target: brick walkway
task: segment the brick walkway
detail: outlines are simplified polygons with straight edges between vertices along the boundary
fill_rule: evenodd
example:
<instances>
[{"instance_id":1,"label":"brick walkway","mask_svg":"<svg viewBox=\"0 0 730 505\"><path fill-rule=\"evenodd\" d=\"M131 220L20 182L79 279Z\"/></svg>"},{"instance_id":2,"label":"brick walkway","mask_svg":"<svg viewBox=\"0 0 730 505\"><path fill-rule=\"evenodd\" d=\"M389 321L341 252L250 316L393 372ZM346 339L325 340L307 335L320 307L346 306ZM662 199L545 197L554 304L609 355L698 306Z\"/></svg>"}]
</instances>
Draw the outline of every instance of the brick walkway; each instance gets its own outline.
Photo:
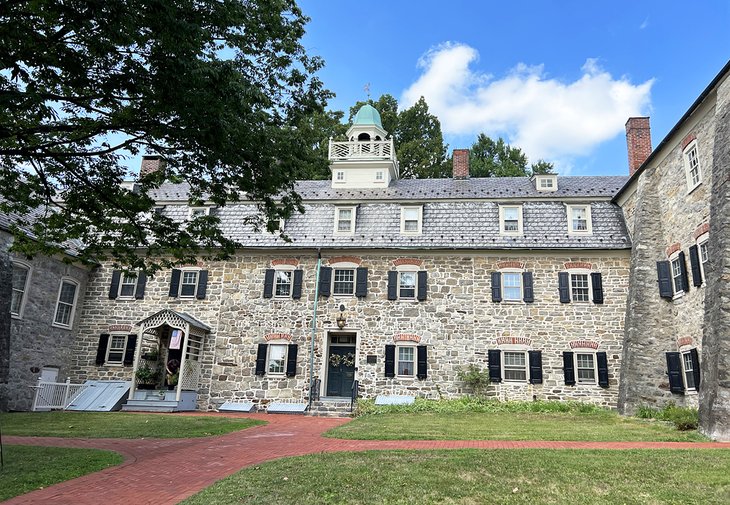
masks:
<instances>
[{"instance_id":1,"label":"brick walkway","mask_svg":"<svg viewBox=\"0 0 730 505\"><path fill-rule=\"evenodd\" d=\"M121 465L26 494L5 502L3 504L115 504L134 505L151 503L160 504L174 504L244 467L277 458L323 452L401 449L444 449L467 448L494 449L583 449L730 448L728 443L641 442L562 442L540 441L361 441L324 438L320 434L349 420L288 415L246 414L197 414L202 415L224 415L230 417L247 417L266 420L269 424L217 437L186 439L87 439L20 437L3 437L6 445L16 444L107 449L121 453L126 460Z\"/></svg>"}]
</instances>

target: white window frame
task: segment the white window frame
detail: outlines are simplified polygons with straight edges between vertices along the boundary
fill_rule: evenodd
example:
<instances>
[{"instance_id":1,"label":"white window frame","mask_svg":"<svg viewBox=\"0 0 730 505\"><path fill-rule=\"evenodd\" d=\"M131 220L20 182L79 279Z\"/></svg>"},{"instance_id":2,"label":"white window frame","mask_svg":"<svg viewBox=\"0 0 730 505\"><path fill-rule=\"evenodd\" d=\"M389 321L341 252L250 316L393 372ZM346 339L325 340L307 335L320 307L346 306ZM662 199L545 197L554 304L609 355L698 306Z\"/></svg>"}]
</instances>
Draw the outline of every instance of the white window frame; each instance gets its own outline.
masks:
<instances>
[{"instance_id":1,"label":"white window frame","mask_svg":"<svg viewBox=\"0 0 730 505\"><path fill-rule=\"evenodd\" d=\"M333 182L337 184L342 184L346 183L346 172L343 170L335 170L333 178Z\"/></svg>"},{"instance_id":2,"label":"white window frame","mask_svg":"<svg viewBox=\"0 0 730 505\"><path fill-rule=\"evenodd\" d=\"M296 267L289 265L283 265L277 266L274 270L274 278L273 293L273 297L281 299L291 298L293 290L293 286L294 278L293 273ZM277 286L279 277L279 273L287 273L289 276L289 291L286 295L281 295L277 294Z\"/></svg>"},{"instance_id":3,"label":"white window frame","mask_svg":"<svg viewBox=\"0 0 730 505\"><path fill-rule=\"evenodd\" d=\"M418 206L410 205L408 206L401 206L400 233L406 235L418 235L422 233L423 215L423 206ZM417 230L406 230L405 224L406 222L406 210L417 210ZM408 221L413 221L409 219Z\"/></svg>"},{"instance_id":4,"label":"white window frame","mask_svg":"<svg viewBox=\"0 0 730 505\"><path fill-rule=\"evenodd\" d=\"M574 362L575 379L577 384L581 384L594 385L598 384L598 373L596 352L594 350L576 349L573 356ZM581 380L579 372L579 356L583 355L591 356L593 375L593 380ZM587 370L587 367L581 367L580 370Z\"/></svg>"},{"instance_id":5,"label":"white window frame","mask_svg":"<svg viewBox=\"0 0 730 505\"><path fill-rule=\"evenodd\" d=\"M384 183L385 181L384 171L383 170L379 170L375 172L375 182L380 183Z\"/></svg>"},{"instance_id":6,"label":"white window frame","mask_svg":"<svg viewBox=\"0 0 730 505\"><path fill-rule=\"evenodd\" d=\"M32 273L32 266L28 263L17 260L12 260L11 263L13 270L16 266L26 270L26 274L24 286L20 289L13 285L12 288L12 294L20 291L20 301L17 313L12 312L12 295L11 296L11 303L10 307L11 311L11 317L17 319L22 319L25 305L27 299L28 289L30 285L30 280Z\"/></svg>"},{"instance_id":7,"label":"white window frame","mask_svg":"<svg viewBox=\"0 0 730 505\"><path fill-rule=\"evenodd\" d=\"M181 268L180 271L180 280L178 288L178 297L186 299L196 298L200 277L200 268ZM196 275L193 293L188 295L189 294L183 294L183 289L185 274L193 272L197 274ZM187 283L184 285L191 285L193 284Z\"/></svg>"},{"instance_id":8,"label":"white window frame","mask_svg":"<svg viewBox=\"0 0 730 505\"><path fill-rule=\"evenodd\" d=\"M709 251L708 247L709 241L709 233L705 233L698 237L696 241L699 261L702 278L703 285L705 284L707 279L706 274L705 265L709 260ZM704 250L706 254L702 254Z\"/></svg>"},{"instance_id":9,"label":"white window frame","mask_svg":"<svg viewBox=\"0 0 730 505\"><path fill-rule=\"evenodd\" d=\"M522 277L523 270L517 269L500 269L501 277L501 289L502 301L508 303L519 303L524 302L524 292L523 275ZM518 275L520 293L519 298L507 298L505 287L506 289L505 275Z\"/></svg>"},{"instance_id":10,"label":"white window frame","mask_svg":"<svg viewBox=\"0 0 730 505\"><path fill-rule=\"evenodd\" d=\"M525 383L529 381L529 360L528 351L523 349L513 349L507 348L505 349L500 349L502 355L501 358L502 378L504 382L521 383ZM522 355L524 362L524 366L520 367L515 365L507 365L507 353ZM516 371L524 370L524 379L507 378L507 370Z\"/></svg>"},{"instance_id":11,"label":"white window frame","mask_svg":"<svg viewBox=\"0 0 730 505\"><path fill-rule=\"evenodd\" d=\"M699 154L697 140L695 139L687 145L683 151L683 155L688 194L702 184L702 171L699 159ZM696 168L696 177L693 177L692 173Z\"/></svg>"},{"instance_id":12,"label":"white window frame","mask_svg":"<svg viewBox=\"0 0 730 505\"><path fill-rule=\"evenodd\" d=\"M592 225L591 204L566 204L566 210L568 225L568 235L588 235L592 234ZM585 209L586 230L574 230L573 225L573 212L580 209Z\"/></svg>"},{"instance_id":13,"label":"white window frame","mask_svg":"<svg viewBox=\"0 0 730 505\"><path fill-rule=\"evenodd\" d=\"M287 364L288 352L288 341L273 341L268 343L267 349L266 364L266 375L279 376L285 376ZM282 360L281 371L271 371L272 359L272 350L279 347L283 347L283 353Z\"/></svg>"},{"instance_id":14,"label":"white window frame","mask_svg":"<svg viewBox=\"0 0 730 505\"><path fill-rule=\"evenodd\" d=\"M335 297L351 297L355 296L357 280L357 264L348 262L343 262L341 263L337 263L330 265L332 269L331 294ZM335 291L336 273L339 271L352 271L352 291L349 293L336 293Z\"/></svg>"},{"instance_id":15,"label":"white window frame","mask_svg":"<svg viewBox=\"0 0 730 505\"><path fill-rule=\"evenodd\" d=\"M687 380L687 376L688 372L692 375L692 380L694 384L693 368L687 368L687 362L684 360L688 359L690 366L692 365L691 354L692 349L688 349L685 351L681 351L680 354L681 358L682 376L683 383L686 391L697 391L696 383L690 387Z\"/></svg>"},{"instance_id":16,"label":"white window frame","mask_svg":"<svg viewBox=\"0 0 730 505\"><path fill-rule=\"evenodd\" d=\"M499 205L500 234L503 235L512 236L523 235L523 216L522 205ZM518 214L517 221L517 230L505 230L505 224L506 220L505 218L506 210L508 209L517 209Z\"/></svg>"},{"instance_id":17,"label":"white window frame","mask_svg":"<svg viewBox=\"0 0 730 505\"><path fill-rule=\"evenodd\" d=\"M117 296L118 299L134 299L137 290L137 286L139 281L139 272L134 280L134 286L131 295L122 295L122 289L124 285L132 285L129 283L125 284L124 281L126 276L124 272L120 272L120 278Z\"/></svg>"},{"instance_id":18,"label":"white window frame","mask_svg":"<svg viewBox=\"0 0 730 505\"><path fill-rule=\"evenodd\" d=\"M52 326L62 328L69 329L73 327L76 305L79 295L80 283L74 279L67 277L62 277L60 281L57 296L57 300L55 306ZM74 294L74 298L70 308L69 319L67 323L63 323L57 322L59 306L62 303L67 306L69 304L65 302L61 302L60 298L64 284L71 284L75 286Z\"/></svg>"},{"instance_id":19,"label":"white window frame","mask_svg":"<svg viewBox=\"0 0 730 505\"><path fill-rule=\"evenodd\" d=\"M417 301L418 293L418 274L419 268L414 266L401 266L396 269L397 273L397 299L405 301ZM412 297L407 297L401 296L401 289L402 285L401 280L401 276L406 273L414 275L413 293L414 293Z\"/></svg>"},{"instance_id":20,"label":"white window frame","mask_svg":"<svg viewBox=\"0 0 730 505\"><path fill-rule=\"evenodd\" d=\"M124 362L124 359L128 342L128 334L112 333L109 337L105 359L104 365L113 366L123 366ZM122 338L122 346L120 351L118 347L111 348L115 338ZM115 352L120 352L120 360L111 360L110 357L113 348Z\"/></svg>"},{"instance_id":21,"label":"white window frame","mask_svg":"<svg viewBox=\"0 0 730 505\"><path fill-rule=\"evenodd\" d=\"M412 379L416 377L417 359L417 349L415 345L404 344L402 345L396 345L395 354L395 366L396 376L400 378L408 379ZM412 353L412 361L404 361L404 363L412 363L412 368L409 374L402 374L400 365L401 361L401 354L400 356L401 349L410 349Z\"/></svg>"},{"instance_id":22,"label":"white window frame","mask_svg":"<svg viewBox=\"0 0 730 505\"><path fill-rule=\"evenodd\" d=\"M558 190L557 178L557 174L545 174L536 176L536 190L540 192L554 192Z\"/></svg>"},{"instance_id":23,"label":"white window frame","mask_svg":"<svg viewBox=\"0 0 730 505\"><path fill-rule=\"evenodd\" d=\"M334 235L353 235L355 231L356 227L357 206L335 206L334 225ZM348 210L351 212L350 226L348 230L339 230L340 216L340 212Z\"/></svg>"},{"instance_id":24,"label":"white window frame","mask_svg":"<svg viewBox=\"0 0 730 505\"><path fill-rule=\"evenodd\" d=\"M678 250L670 255L669 258L670 272L671 284L673 292L673 299L681 298L684 294L684 291L680 289L678 290L676 286L675 271L675 264L679 271L676 276L681 276L681 263Z\"/></svg>"},{"instance_id":25,"label":"white window frame","mask_svg":"<svg viewBox=\"0 0 730 505\"><path fill-rule=\"evenodd\" d=\"M592 303L592 290L591 275L592 271L585 269L572 269L567 271L568 273L568 284L570 299L571 303L575 303L582 304ZM576 275L586 276L587 288L587 300L577 300L574 291L573 280Z\"/></svg>"},{"instance_id":26,"label":"white window frame","mask_svg":"<svg viewBox=\"0 0 730 505\"><path fill-rule=\"evenodd\" d=\"M199 212L201 216L206 216L210 215L210 207L208 206L197 206L195 207L189 207L188 219L190 220L194 219Z\"/></svg>"}]
</instances>

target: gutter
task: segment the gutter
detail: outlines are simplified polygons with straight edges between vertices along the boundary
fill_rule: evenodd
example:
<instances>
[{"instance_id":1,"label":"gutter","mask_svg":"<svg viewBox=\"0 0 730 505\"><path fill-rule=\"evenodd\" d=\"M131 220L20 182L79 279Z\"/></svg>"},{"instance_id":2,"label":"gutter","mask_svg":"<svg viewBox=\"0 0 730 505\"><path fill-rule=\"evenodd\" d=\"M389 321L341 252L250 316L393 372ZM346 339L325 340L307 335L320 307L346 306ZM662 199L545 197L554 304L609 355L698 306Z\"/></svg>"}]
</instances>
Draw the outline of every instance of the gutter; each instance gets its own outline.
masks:
<instances>
[{"instance_id":1,"label":"gutter","mask_svg":"<svg viewBox=\"0 0 730 505\"><path fill-rule=\"evenodd\" d=\"M313 399L312 391L314 380L314 367L315 345L316 328L317 318L317 312L319 296L319 286L321 262L321 251L319 247L317 250L317 265L315 287L315 297L312 320L310 354L309 379L309 384L308 405L307 410L311 411Z\"/></svg>"}]
</instances>

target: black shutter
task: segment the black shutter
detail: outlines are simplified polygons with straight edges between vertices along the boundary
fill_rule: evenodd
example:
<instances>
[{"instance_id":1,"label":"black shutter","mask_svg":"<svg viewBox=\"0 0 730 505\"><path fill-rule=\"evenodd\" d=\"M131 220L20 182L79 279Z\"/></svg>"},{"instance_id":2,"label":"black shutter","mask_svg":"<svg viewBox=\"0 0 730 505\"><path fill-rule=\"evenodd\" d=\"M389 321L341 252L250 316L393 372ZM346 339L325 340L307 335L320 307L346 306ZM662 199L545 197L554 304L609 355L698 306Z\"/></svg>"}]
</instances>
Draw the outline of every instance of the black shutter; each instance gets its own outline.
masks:
<instances>
[{"instance_id":1,"label":"black shutter","mask_svg":"<svg viewBox=\"0 0 730 505\"><path fill-rule=\"evenodd\" d=\"M169 292L169 297L176 297L178 296L181 273L181 270L177 269L173 269L172 274Z\"/></svg>"},{"instance_id":2,"label":"black shutter","mask_svg":"<svg viewBox=\"0 0 730 505\"><path fill-rule=\"evenodd\" d=\"M529 354L530 382L532 384L542 384L543 380L542 363L542 358L541 351L529 351L528 354Z\"/></svg>"},{"instance_id":3,"label":"black shutter","mask_svg":"<svg viewBox=\"0 0 730 505\"><path fill-rule=\"evenodd\" d=\"M134 360L134 356L136 348L137 336L136 334L128 334L126 345L123 363L124 366L129 366L133 365Z\"/></svg>"},{"instance_id":4,"label":"black shutter","mask_svg":"<svg viewBox=\"0 0 730 505\"><path fill-rule=\"evenodd\" d=\"M689 285L688 274L686 266L686 257L683 251L680 251L678 255L680 266L680 270L682 286L682 291L689 292Z\"/></svg>"},{"instance_id":5,"label":"black shutter","mask_svg":"<svg viewBox=\"0 0 730 505\"><path fill-rule=\"evenodd\" d=\"M427 378L427 345L418 345L417 348L417 379L423 380Z\"/></svg>"},{"instance_id":6,"label":"black shutter","mask_svg":"<svg viewBox=\"0 0 730 505\"><path fill-rule=\"evenodd\" d=\"M596 355L598 374L598 385L601 387L609 387L608 371L607 356L606 352L597 352Z\"/></svg>"},{"instance_id":7,"label":"black shutter","mask_svg":"<svg viewBox=\"0 0 730 505\"><path fill-rule=\"evenodd\" d=\"M576 382L575 377L575 373L573 357L574 352L566 351L563 354L563 361L564 381L566 385L575 385Z\"/></svg>"},{"instance_id":8,"label":"black shutter","mask_svg":"<svg viewBox=\"0 0 730 505\"><path fill-rule=\"evenodd\" d=\"M693 281L693 285L697 287L701 286L703 281L701 271L699 254L698 245L694 245L689 248L690 263L692 274Z\"/></svg>"},{"instance_id":9,"label":"black shutter","mask_svg":"<svg viewBox=\"0 0 730 505\"><path fill-rule=\"evenodd\" d=\"M367 296L368 278L368 269L365 267L358 267L356 270L356 280L355 295L359 298L363 298Z\"/></svg>"},{"instance_id":10,"label":"black shutter","mask_svg":"<svg viewBox=\"0 0 730 505\"><path fill-rule=\"evenodd\" d=\"M423 270L417 273L418 284L417 301L425 301L427 298L428 285L427 284L427 271Z\"/></svg>"},{"instance_id":11,"label":"black shutter","mask_svg":"<svg viewBox=\"0 0 730 505\"><path fill-rule=\"evenodd\" d=\"M273 294L273 289L275 274L275 269L265 269L264 289L263 296L265 298L272 298Z\"/></svg>"},{"instance_id":12,"label":"black shutter","mask_svg":"<svg viewBox=\"0 0 730 505\"><path fill-rule=\"evenodd\" d=\"M319 273L319 294L325 297L329 297L331 293L332 268L328 267L322 266Z\"/></svg>"},{"instance_id":13,"label":"black shutter","mask_svg":"<svg viewBox=\"0 0 730 505\"><path fill-rule=\"evenodd\" d=\"M602 274L598 272L592 272L591 275L593 301L593 303L598 304L603 304L604 300L602 282Z\"/></svg>"},{"instance_id":14,"label":"black shutter","mask_svg":"<svg viewBox=\"0 0 730 505\"><path fill-rule=\"evenodd\" d=\"M398 271L388 271L388 286L387 288L388 300L397 300L398 282Z\"/></svg>"},{"instance_id":15,"label":"black shutter","mask_svg":"<svg viewBox=\"0 0 730 505\"><path fill-rule=\"evenodd\" d=\"M385 378L391 378L395 377L395 345L390 344L385 346Z\"/></svg>"},{"instance_id":16,"label":"black shutter","mask_svg":"<svg viewBox=\"0 0 730 505\"><path fill-rule=\"evenodd\" d=\"M696 348L689 350L693 368L693 376L696 390L699 391L700 387L700 382L701 378L700 371L700 366L698 352Z\"/></svg>"},{"instance_id":17,"label":"black shutter","mask_svg":"<svg viewBox=\"0 0 730 505\"><path fill-rule=\"evenodd\" d=\"M501 272L492 272L491 276L491 280L492 302L502 302L501 281Z\"/></svg>"},{"instance_id":18,"label":"black shutter","mask_svg":"<svg viewBox=\"0 0 730 505\"><path fill-rule=\"evenodd\" d=\"M490 382L494 383L498 383L502 381L501 374L501 351L498 349L488 350L488 362L489 376Z\"/></svg>"},{"instance_id":19,"label":"black shutter","mask_svg":"<svg viewBox=\"0 0 730 505\"><path fill-rule=\"evenodd\" d=\"M110 334L101 334L99 340L97 350L96 358L95 362L96 366L102 366L105 361Z\"/></svg>"},{"instance_id":20,"label":"black shutter","mask_svg":"<svg viewBox=\"0 0 730 505\"><path fill-rule=\"evenodd\" d=\"M294 270L293 277L292 298L297 300L301 298L302 293L303 275L303 270Z\"/></svg>"},{"instance_id":21,"label":"black shutter","mask_svg":"<svg viewBox=\"0 0 730 505\"><path fill-rule=\"evenodd\" d=\"M657 261L657 269L659 288L660 297L671 299L673 298L673 293L670 262L668 261Z\"/></svg>"},{"instance_id":22,"label":"black shutter","mask_svg":"<svg viewBox=\"0 0 730 505\"><path fill-rule=\"evenodd\" d=\"M570 303L570 287L569 285L570 281L569 272L558 272L559 288L560 303Z\"/></svg>"},{"instance_id":23,"label":"black shutter","mask_svg":"<svg viewBox=\"0 0 730 505\"><path fill-rule=\"evenodd\" d=\"M524 302L529 303L534 303L534 298L533 277L532 272L522 272L523 284L523 298Z\"/></svg>"},{"instance_id":24,"label":"black shutter","mask_svg":"<svg viewBox=\"0 0 730 505\"><path fill-rule=\"evenodd\" d=\"M121 276L121 271L115 269L112 274L111 285L110 284L109 295L109 299L116 299L118 295L119 287Z\"/></svg>"},{"instance_id":25,"label":"black shutter","mask_svg":"<svg viewBox=\"0 0 730 505\"><path fill-rule=\"evenodd\" d=\"M294 377L296 374L297 356L298 348L297 344L289 344L287 354L287 362L285 375L288 377Z\"/></svg>"},{"instance_id":26,"label":"black shutter","mask_svg":"<svg viewBox=\"0 0 730 505\"><path fill-rule=\"evenodd\" d=\"M262 344L258 344L255 373L256 375L263 376L266 370L266 364L267 352L268 344Z\"/></svg>"},{"instance_id":27,"label":"black shutter","mask_svg":"<svg viewBox=\"0 0 730 505\"><path fill-rule=\"evenodd\" d=\"M144 296L146 287L147 277L144 272L140 271L138 274L137 283L135 291L135 299L144 299Z\"/></svg>"},{"instance_id":28,"label":"black shutter","mask_svg":"<svg viewBox=\"0 0 730 505\"><path fill-rule=\"evenodd\" d=\"M682 375L681 356L679 352L667 352L666 355L668 378L669 376L670 391L673 393L678 393L683 394L685 389Z\"/></svg>"},{"instance_id":29,"label":"black shutter","mask_svg":"<svg viewBox=\"0 0 730 505\"><path fill-rule=\"evenodd\" d=\"M205 299L206 295L208 280L208 270L200 270L199 273L196 297L198 299Z\"/></svg>"}]
</instances>

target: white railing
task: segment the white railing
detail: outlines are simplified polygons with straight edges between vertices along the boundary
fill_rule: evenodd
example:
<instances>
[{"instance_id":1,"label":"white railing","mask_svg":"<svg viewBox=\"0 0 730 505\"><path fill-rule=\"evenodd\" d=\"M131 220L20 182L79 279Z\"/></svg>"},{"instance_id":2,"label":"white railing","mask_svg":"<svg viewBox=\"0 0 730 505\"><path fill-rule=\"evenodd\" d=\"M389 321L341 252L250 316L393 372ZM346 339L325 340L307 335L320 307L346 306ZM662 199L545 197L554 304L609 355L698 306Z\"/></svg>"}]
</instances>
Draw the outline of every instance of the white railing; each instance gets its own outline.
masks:
<instances>
[{"instance_id":1,"label":"white railing","mask_svg":"<svg viewBox=\"0 0 730 505\"><path fill-rule=\"evenodd\" d=\"M395 160L395 154L392 139L381 141L345 141L337 142L330 140L329 147L329 160L343 160L356 158L363 159L386 159Z\"/></svg>"},{"instance_id":2,"label":"white railing","mask_svg":"<svg viewBox=\"0 0 730 505\"><path fill-rule=\"evenodd\" d=\"M32 407L32 411L45 411L53 409L65 409L68 405L74 401L84 388L84 384L72 384L69 378L63 383L49 382L43 382L39 379L37 385L32 387L36 390Z\"/></svg>"}]
</instances>

